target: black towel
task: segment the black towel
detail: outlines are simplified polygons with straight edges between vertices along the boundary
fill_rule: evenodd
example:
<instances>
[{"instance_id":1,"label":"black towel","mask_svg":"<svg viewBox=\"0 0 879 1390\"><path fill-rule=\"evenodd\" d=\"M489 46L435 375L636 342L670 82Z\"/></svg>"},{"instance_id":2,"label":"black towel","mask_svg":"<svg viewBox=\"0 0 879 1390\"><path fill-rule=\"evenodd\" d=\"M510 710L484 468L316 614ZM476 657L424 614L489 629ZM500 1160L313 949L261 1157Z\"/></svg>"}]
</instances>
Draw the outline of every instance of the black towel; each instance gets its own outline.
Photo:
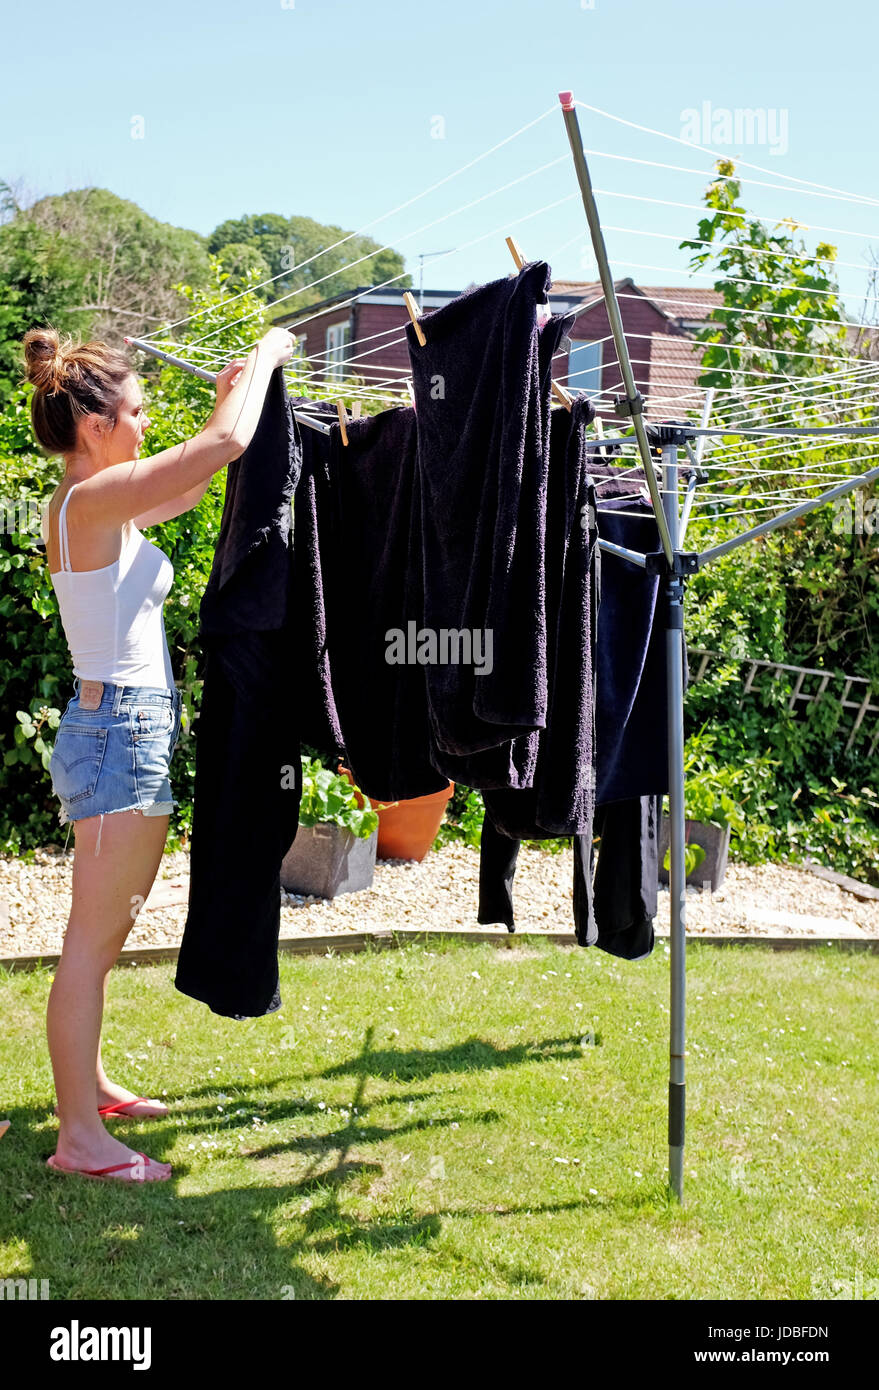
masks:
<instances>
[{"instance_id":1,"label":"black towel","mask_svg":"<svg viewBox=\"0 0 879 1390\"><path fill-rule=\"evenodd\" d=\"M333 494L330 484L330 436L303 425L301 429L302 447L302 468L293 503L294 530L292 572L291 645L299 655L299 671L286 705L297 724L301 740L316 750L332 765L336 756L343 753L343 739L336 707L329 660L326 606L327 565L331 567L338 552L334 548ZM325 402L312 403L305 398L291 398L291 408L305 410L327 426L337 419L336 409Z\"/></svg>"},{"instance_id":2,"label":"black towel","mask_svg":"<svg viewBox=\"0 0 879 1390\"><path fill-rule=\"evenodd\" d=\"M608 552L603 552L596 657L597 804L665 793L668 788L665 629L662 619L658 577ZM608 488L596 477L599 537L643 554L659 551L658 527L647 501L607 497Z\"/></svg>"},{"instance_id":3,"label":"black towel","mask_svg":"<svg viewBox=\"0 0 879 1390\"><path fill-rule=\"evenodd\" d=\"M546 727L537 733L538 749L532 787L521 790L489 790L484 793L485 806L498 828L519 838L544 838L551 835L591 834L595 797L595 691L594 658L599 561L594 490L588 470L587 430L595 412L586 398L576 398L570 413L562 408L552 414L545 558L547 627L548 713Z\"/></svg>"},{"instance_id":4,"label":"black towel","mask_svg":"<svg viewBox=\"0 0 879 1390\"><path fill-rule=\"evenodd\" d=\"M290 640L291 528L290 499L302 464L300 443L280 367L270 381L258 427L248 450L228 467L223 517L212 569L200 608L200 636L205 654L203 695L198 721L188 910L174 985L222 1015L240 1018L272 1012L280 1006L277 953L280 919L280 865L296 834L301 787L299 732L286 707L296 672Z\"/></svg>"},{"instance_id":5,"label":"black towel","mask_svg":"<svg viewBox=\"0 0 879 1390\"><path fill-rule=\"evenodd\" d=\"M413 324L406 325L418 423L418 463L421 486L424 559L424 625L435 633L451 629L491 645L491 663L478 675L474 661L439 663L426 666L429 707L437 750L457 756L492 748L545 725L547 709L545 594L543 567L547 464L546 427L549 399L548 361L569 320L554 319L538 332L537 305L547 303L551 274L546 262L534 262L515 275L469 291L420 320L427 346L419 345ZM435 763L447 777L460 773L439 760Z\"/></svg>"},{"instance_id":6,"label":"black towel","mask_svg":"<svg viewBox=\"0 0 879 1390\"><path fill-rule=\"evenodd\" d=\"M330 443L330 485L321 532L331 549L321 558L325 587L327 642L333 694L347 763L358 786L373 799L392 801L430 794L448 787L448 779L432 766L425 665L417 660L423 612L421 517L415 412L410 406L387 410L373 417L350 420L347 426L348 446L343 445L339 427L334 425Z\"/></svg>"},{"instance_id":7,"label":"black towel","mask_svg":"<svg viewBox=\"0 0 879 1390\"><path fill-rule=\"evenodd\" d=\"M652 951L657 882L656 799L668 786L664 627L659 609L659 579L605 551L596 572L599 594L595 649L595 752L596 808L593 830L602 837L596 868L592 833L575 834L572 903L577 941L635 960ZM502 921L513 930L512 883L520 839L547 837L539 821L535 791L499 792L484 792L486 814L483 827L478 922ZM658 529L649 503L642 495L644 472L589 454L584 465L596 488L598 535L642 554L659 550Z\"/></svg>"}]
</instances>

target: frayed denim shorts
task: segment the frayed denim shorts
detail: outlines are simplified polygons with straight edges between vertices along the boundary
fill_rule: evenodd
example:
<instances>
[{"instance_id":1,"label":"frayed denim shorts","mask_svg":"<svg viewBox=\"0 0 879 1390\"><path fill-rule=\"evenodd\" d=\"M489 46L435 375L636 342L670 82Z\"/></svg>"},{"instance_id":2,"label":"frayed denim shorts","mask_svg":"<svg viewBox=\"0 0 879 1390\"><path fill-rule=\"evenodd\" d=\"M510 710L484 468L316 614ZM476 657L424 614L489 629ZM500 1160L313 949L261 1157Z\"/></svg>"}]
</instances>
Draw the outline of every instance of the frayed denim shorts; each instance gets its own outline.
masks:
<instances>
[{"instance_id":1,"label":"frayed denim shorts","mask_svg":"<svg viewBox=\"0 0 879 1390\"><path fill-rule=\"evenodd\" d=\"M122 686L106 682L97 708L83 708L80 699L80 679L74 679L74 692L60 720L49 767L54 792L60 800L59 824L116 812L138 810L149 817L170 814L175 804L169 778L170 761L180 734L182 703L180 691L140 686Z\"/></svg>"}]
</instances>

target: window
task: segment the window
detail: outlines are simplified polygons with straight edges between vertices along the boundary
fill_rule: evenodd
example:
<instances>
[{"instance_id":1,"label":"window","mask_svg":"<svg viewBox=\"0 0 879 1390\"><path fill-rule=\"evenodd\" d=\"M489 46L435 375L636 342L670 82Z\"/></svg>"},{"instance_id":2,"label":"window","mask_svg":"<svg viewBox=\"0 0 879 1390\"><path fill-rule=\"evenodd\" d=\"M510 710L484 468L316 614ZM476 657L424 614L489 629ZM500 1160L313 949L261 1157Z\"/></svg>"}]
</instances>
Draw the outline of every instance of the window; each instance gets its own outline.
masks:
<instances>
[{"instance_id":1,"label":"window","mask_svg":"<svg viewBox=\"0 0 879 1390\"><path fill-rule=\"evenodd\" d=\"M350 341L350 321L329 326L326 331L326 365L325 374L328 381L343 380L345 373L345 364L347 353L346 349Z\"/></svg>"},{"instance_id":2,"label":"window","mask_svg":"<svg viewBox=\"0 0 879 1390\"><path fill-rule=\"evenodd\" d=\"M602 343L598 342L572 339L568 367L569 374L566 384L574 391L587 391L591 396L601 391Z\"/></svg>"}]
</instances>

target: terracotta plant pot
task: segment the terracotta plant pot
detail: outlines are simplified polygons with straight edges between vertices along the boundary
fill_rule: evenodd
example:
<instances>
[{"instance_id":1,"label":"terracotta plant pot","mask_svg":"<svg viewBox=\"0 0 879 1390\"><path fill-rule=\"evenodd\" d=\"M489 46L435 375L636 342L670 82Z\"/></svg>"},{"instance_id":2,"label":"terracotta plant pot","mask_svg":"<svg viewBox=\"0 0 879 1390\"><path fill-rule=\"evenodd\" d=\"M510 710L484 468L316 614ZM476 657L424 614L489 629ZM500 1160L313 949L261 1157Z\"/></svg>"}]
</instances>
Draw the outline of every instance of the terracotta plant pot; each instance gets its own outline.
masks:
<instances>
[{"instance_id":1,"label":"terracotta plant pot","mask_svg":"<svg viewBox=\"0 0 879 1390\"><path fill-rule=\"evenodd\" d=\"M431 848L444 816L446 805L455 790L453 782L447 788L425 796L389 803L371 802L379 817L377 852L378 859L409 859L421 862ZM337 771L354 785L354 781L349 770L340 764Z\"/></svg>"}]
</instances>

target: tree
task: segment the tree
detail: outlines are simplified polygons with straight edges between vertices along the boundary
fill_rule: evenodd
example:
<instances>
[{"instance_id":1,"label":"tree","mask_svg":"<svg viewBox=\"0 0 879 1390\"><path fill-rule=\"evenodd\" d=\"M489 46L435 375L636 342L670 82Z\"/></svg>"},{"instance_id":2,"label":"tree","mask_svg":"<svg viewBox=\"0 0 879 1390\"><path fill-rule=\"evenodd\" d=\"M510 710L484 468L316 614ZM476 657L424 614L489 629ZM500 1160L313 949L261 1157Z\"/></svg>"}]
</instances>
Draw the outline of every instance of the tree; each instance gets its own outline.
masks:
<instances>
[{"instance_id":1,"label":"tree","mask_svg":"<svg viewBox=\"0 0 879 1390\"><path fill-rule=\"evenodd\" d=\"M7 399L21 372L21 339L27 328L46 323L79 337L101 339L118 346L124 335L136 336L178 316L186 305L177 284L206 285L211 275L204 239L197 233L157 221L136 205L100 188L83 189L41 199L24 208L7 185L0 185L3 200L0 227L0 334L0 405Z\"/></svg>"},{"instance_id":2,"label":"tree","mask_svg":"<svg viewBox=\"0 0 879 1390\"><path fill-rule=\"evenodd\" d=\"M208 238L208 249L228 263L230 247L234 258L240 257L242 246L254 246L268 267L271 283L256 287L256 292L270 304L281 299L280 313L304 308L323 299L367 285L375 285L390 281L403 289L411 286L411 277L402 274L404 263L401 255L369 237L349 234L339 226L320 223L308 217L267 213L259 215L247 215L221 223Z\"/></svg>"},{"instance_id":3,"label":"tree","mask_svg":"<svg viewBox=\"0 0 879 1390\"><path fill-rule=\"evenodd\" d=\"M23 364L21 343L24 333L35 324L51 323L63 331L75 333L88 326L91 317L71 308L85 295L85 265L61 235L35 223L23 211L10 187L0 182L0 409L10 401L21 381Z\"/></svg>"},{"instance_id":4,"label":"tree","mask_svg":"<svg viewBox=\"0 0 879 1390\"><path fill-rule=\"evenodd\" d=\"M844 360L848 355L847 342L849 323L841 306L833 268L837 249L822 241L811 254L796 234L799 224L787 218L769 230L761 220L749 216L739 200L741 189L732 160L717 160L717 180L708 186L703 199L713 214L700 220L697 239L683 241L680 248L692 251L691 270L707 267L719 274L714 287L723 300L695 336L707 345L703 358L702 385L731 389L754 382L744 371L765 373L768 387L790 378L824 372L828 358Z\"/></svg>"}]
</instances>

